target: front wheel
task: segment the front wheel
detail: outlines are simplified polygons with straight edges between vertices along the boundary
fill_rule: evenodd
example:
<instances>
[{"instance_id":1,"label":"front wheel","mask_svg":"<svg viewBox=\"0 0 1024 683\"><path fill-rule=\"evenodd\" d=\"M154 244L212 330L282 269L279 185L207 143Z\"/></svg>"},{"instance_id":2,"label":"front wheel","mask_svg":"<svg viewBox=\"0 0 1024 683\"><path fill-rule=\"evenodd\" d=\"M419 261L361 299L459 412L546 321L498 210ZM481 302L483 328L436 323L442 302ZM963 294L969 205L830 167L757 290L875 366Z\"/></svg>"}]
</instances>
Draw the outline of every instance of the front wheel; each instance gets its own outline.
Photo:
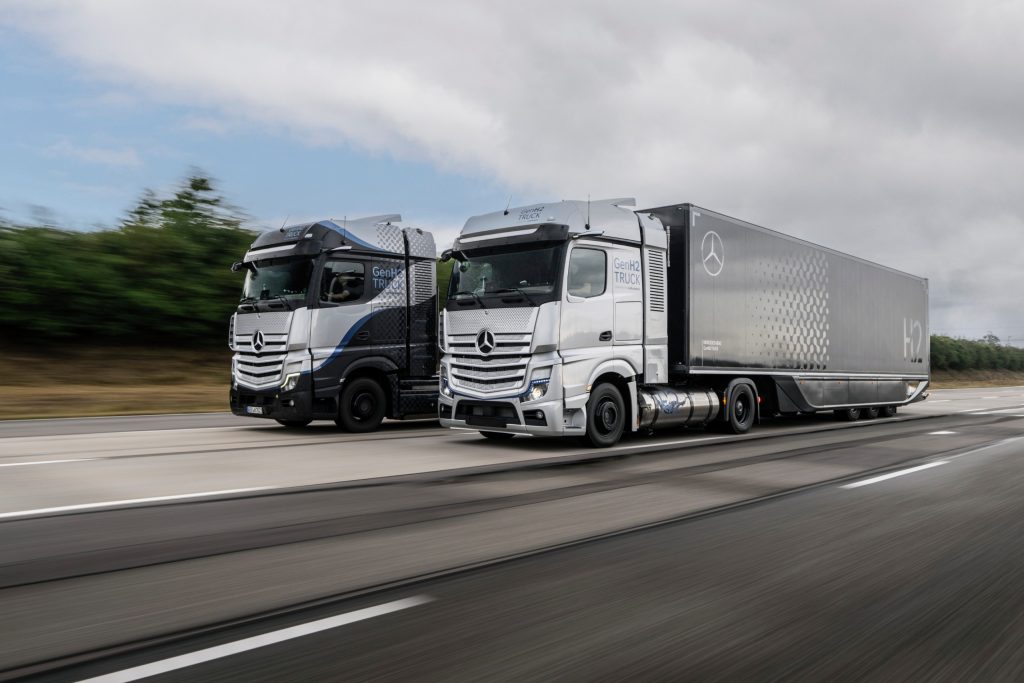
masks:
<instances>
[{"instance_id":1,"label":"front wheel","mask_svg":"<svg viewBox=\"0 0 1024 683\"><path fill-rule=\"evenodd\" d=\"M378 428L385 416L386 408L386 397L383 389L377 381L367 377L361 377L346 383L340 397L339 415L335 422L340 427L348 431L357 433L373 431Z\"/></svg>"},{"instance_id":2,"label":"front wheel","mask_svg":"<svg viewBox=\"0 0 1024 683\"><path fill-rule=\"evenodd\" d=\"M726 404L726 427L732 434L743 434L749 431L753 425L756 415L756 399L753 390L749 384L736 384L732 389Z\"/></svg>"},{"instance_id":3,"label":"front wheel","mask_svg":"<svg viewBox=\"0 0 1024 683\"><path fill-rule=\"evenodd\" d=\"M274 420L279 424L290 429L299 429L308 426L312 421L311 419L299 420L278 419Z\"/></svg>"},{"instance_id":4,"label":"front wheel","mask_svg":"<svg viewBox=\"0 0 1024 683\"><path fill-rule=\"evenodd\" d=\"M598 385L592 392L586 407L586 432L583 440L586 445L599 448L606 448L615 445L619 440L625 428L626 420L625 403L618 388L611 384L606 383Z\"/></svg>"}]
</instances>

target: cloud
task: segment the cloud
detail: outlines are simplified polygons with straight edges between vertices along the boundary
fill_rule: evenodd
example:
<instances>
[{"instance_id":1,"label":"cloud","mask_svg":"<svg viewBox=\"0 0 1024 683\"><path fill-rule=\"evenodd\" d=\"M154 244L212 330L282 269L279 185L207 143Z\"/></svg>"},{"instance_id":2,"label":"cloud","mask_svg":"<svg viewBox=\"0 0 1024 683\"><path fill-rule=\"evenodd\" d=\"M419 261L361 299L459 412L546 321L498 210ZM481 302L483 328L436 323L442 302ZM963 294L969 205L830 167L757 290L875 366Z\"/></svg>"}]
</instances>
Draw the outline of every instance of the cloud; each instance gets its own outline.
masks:
<instances>
[{"instance_id":1,"label":"cloud","mask_svg":"<svg viewBox=\"0 0 1024 683\"><path fill-rule=\"evenodd\" d=\"M131 87L163 101L182 103L290 130L314 144L351 144L404 159L426 160L441 169L480 174L528 199L636 195L641 205L691 201L932 278L933 329L1023 329L1018 296L1024 282L1024 54L1024 4L951 0L837 3L715 0L597 3L581 1L496 3L462 1L338 3L327 0L261 6L239 1L34 0L6 5L8 21L47 40L55 50L120 88Z\"/></svg>"},{"instance_id":2,"label":"cloud","mask_svg":"<svg viewBox=\"0 0 1024 683\"><path fill-rule=\"evenodd\" d=\"M136 151L129 147L114 148L76 145L65 139L63 139L47 147L42 151L46 156L71 159L83 163L110 166L135 167L141 165L141 161Z\"/></svg>"}]
</instances>

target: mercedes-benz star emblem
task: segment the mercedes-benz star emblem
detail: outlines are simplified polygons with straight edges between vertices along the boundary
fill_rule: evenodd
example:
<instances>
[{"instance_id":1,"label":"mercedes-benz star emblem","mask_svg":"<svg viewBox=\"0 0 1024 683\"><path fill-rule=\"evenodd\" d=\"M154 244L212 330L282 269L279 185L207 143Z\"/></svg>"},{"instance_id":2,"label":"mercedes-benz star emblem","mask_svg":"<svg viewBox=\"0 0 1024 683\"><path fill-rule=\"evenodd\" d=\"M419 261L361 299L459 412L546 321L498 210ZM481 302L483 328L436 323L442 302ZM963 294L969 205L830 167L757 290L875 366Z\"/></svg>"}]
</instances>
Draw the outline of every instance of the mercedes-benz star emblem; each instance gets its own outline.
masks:
<instances>
[{"instance_id":1,"label":"mercedes-benz star emblem","mask_svg":"<svg viewBox=\"0 0 1024 683\"><path fill-rule=\"evenodd\" d=\"M476 343L480 353L485 355L491 353L496 346L494 334L488 329L483 329L477 334Z\"/></svg>"},{"instance_id":2,"label":"mercedes-benz star emblem","mask_svg":"<svg viewBox=\"0 0 1024 683\"><path fill-rule=\"evenodd\" d=\"M262 331L258 330L253 334L252 341L252 348L257 352L261 351L265 345L265 340Z\"/></svg>"},{"instance_id":3,"label":"mercedes-benz star emblem","mask_svg":"<svg viewBox=\"0 0 1024 683\"><path fill-rule=\"evenodd\" d=\"M721 273L724 266L724 247L720 236L714 231L709 231L703 236L701 247L701 254L703 266L707 273L713 277Z\"/></svg>"}]
</instances>

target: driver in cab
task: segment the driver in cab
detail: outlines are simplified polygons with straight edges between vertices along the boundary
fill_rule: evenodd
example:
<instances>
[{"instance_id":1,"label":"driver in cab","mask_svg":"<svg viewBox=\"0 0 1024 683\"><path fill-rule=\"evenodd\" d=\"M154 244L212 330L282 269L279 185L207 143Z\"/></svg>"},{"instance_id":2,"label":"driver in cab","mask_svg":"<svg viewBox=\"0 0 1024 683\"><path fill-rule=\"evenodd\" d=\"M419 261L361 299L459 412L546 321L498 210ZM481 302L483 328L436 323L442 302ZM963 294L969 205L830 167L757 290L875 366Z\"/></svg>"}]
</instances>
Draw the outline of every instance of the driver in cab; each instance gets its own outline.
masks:
<instances>
[{"instance_id":1,"label":"driver in cab","mask_svg":"<svg viewBox=\"0 0 1024 683\"><path fill-rule=\"evenodd\" d=\"M333 303L342 303L359 299L362 295L363 291L363 284L364 277L360 274L348 271L336 273L331 281L326 299Z\"/></svg>"}]
</instances>

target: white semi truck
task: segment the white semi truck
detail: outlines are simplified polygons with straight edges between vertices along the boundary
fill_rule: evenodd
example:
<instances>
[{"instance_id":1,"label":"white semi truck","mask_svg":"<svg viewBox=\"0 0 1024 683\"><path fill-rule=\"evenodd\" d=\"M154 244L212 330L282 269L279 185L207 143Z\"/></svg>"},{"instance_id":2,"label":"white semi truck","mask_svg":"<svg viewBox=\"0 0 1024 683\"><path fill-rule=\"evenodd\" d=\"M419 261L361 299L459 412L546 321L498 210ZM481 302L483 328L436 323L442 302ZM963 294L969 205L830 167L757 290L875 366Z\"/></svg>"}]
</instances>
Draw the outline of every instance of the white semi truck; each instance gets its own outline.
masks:
<instances>
[{"instance_id":1,"label":"white semi truck","mask_svg":"<svg viewBox=\"0 0 1024 683\"><path fill-rule=\"evenodd\" d=\"M384 418L432 417L437 411L437 342L436 251L431 233L398 224L402 217L396 214L349 220L325 220L284 227L261 234L233 270L246 272L241 300L230 320L228 340L233 353L230 404L234 414L273 419L287 427L302 427L317 419L333 420L346 431L363 432L375 429Z\"/></svg>"},{"instance_id":2,"label":"white semi truck","mask_svg":"<svg viewBox=\"0 0 1024 683\"><path fill-rule=\"evenodd\" d=\"M624 433L690 425L717 425L735 433L746 433L761 415L833 411L843 420L894 415L898 406L924 398L928 380L928 281L688 204L633 211L633 199L595 201L566 201L515 208L470 218L444 260L457 259L442 317L439 416L443 426L477 429L489 439L509 438L517 434L578 436L597 448L614 445Z\"/></svg>"}]
</instances>

